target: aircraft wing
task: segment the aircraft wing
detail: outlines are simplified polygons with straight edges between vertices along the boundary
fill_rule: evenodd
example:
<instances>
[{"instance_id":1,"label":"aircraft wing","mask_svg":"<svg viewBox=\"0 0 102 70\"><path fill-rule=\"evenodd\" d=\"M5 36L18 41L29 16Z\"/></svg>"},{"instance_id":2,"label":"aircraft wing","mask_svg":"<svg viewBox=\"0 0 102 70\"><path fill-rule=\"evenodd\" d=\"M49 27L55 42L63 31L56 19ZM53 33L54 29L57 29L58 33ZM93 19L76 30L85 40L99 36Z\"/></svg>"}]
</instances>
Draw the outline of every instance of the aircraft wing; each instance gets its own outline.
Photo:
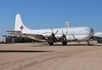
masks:
<instances>
[{"instance_id":1,"label":"aircraft wing","mask_svg":"<svg viewBox=\"0 0 102 70\"><path fill-rule=\"evenodd\" d=\"M16 33L21 33L21 31L8 31L6 32L13 33L13 32Z\"/></svg>"},{"instance_id":2,"label":"aircraft wing","mask_svg":"<svg viewBox=\"0 0 102 70\"><path fill-rule=\"evenodd\" d=\"M23 33L19 31L6 31L10 34L22 36L28 37L35 40L40 41L45 41L44 36L42 35L35 34L31 34Z\"/></svg>"}]
</instances>

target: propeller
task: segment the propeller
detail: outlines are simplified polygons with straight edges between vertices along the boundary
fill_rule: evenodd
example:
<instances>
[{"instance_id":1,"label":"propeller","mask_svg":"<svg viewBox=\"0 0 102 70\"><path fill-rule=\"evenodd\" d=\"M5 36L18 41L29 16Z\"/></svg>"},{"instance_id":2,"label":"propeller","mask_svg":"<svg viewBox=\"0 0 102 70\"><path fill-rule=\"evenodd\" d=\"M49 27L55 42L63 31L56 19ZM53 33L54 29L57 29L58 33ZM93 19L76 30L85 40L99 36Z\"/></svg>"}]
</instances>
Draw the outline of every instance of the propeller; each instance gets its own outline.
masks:
<instances>
[{"instance_id":1,"label":"propeller","mask_svg":"<svg viewBox=\"0 0 102 70\"><path fill-rule=\"evenodd\" d=\"M76 42L77 40L73 34L72 35L75 40Z\"/></svg>"},{"instance_id":2,"label":"propeller","mask_svg":"<svg viewBox=\"0 0 102 70\"><path fill-rule=\"evenodd\" d=\"M58 30L54 33L52 28L51 27L52 35L53 36L55 36L57 34Z\"/></svg>"},{"instance_id":3,"label":"propeller","mask_svg":"<svg viewBox=\"0 0 102 70\"><path fill-rule=\"evenodd\" d=\"M76 42L77 40L78 44L81 44L75 37L73 33L72 35Z\"/></svg>"},{"instance_id":4,"label":"propeller","mask_svg":"<svg viewBox=\"0 0 102 70\"><path fill-rule=\"evenodd\" d=\"M51 27L52 34L50 38L50 40L54 39L52 40L57 41L56 37L54 36L57 34L58 30L54 33L52 28Z\"/></svg>"},{"instance_id":5,"label":"propeller","mask_svg":"<svg viewBox=\"0 0 102 70\"><path fill-rule=\"evenodd\" d=\"M66 37L66 36L68 32L68 30L65 35L62 29L63 37L66 41L67 40Z\"/></svg>"}]
</instances>

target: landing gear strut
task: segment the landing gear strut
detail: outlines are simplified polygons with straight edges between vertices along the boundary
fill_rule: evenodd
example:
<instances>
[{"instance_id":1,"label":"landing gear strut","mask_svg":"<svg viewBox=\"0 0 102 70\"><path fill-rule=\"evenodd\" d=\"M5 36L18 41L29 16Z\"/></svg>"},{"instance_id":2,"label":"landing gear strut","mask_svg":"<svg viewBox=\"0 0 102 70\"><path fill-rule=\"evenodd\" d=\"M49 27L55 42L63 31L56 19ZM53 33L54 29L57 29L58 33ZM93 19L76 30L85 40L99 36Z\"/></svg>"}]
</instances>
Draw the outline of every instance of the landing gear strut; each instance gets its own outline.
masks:
<instances>
[{"instance_id":1,"label":"landing gear strut","mask_svg":"<svg viewBox=\"0 0 102 70\"><path fill-rule=\"evenodd\" d=\"M90 44L89 40L87 40L87 45L90 46L94 44Z\"/></svg>"},{"instance_id":2,"label":"landing gear strut","mask_svg":"<svg viewBox=\"0 0 102 70\"><path fill-rule=\"evenodd\" d=\"M90 46L91 45L88 39L87 41L87 45Z\"/></svg>"}]
</instances>

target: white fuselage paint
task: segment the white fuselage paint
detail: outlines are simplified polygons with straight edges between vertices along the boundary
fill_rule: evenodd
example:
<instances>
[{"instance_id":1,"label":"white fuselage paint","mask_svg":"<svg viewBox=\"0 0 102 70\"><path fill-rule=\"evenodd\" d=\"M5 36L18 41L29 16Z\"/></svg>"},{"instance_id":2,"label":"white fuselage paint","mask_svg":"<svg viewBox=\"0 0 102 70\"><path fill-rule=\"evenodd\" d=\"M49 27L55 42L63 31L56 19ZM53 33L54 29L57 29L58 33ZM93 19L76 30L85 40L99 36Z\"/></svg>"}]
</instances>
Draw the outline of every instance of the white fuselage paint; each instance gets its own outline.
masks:
<instances>
[{"instance_id":1,"label":"white fuselage paint","mask_svg":"<svg viewBox=\"0 0 102 70\"><path fill-rule=\"evenodd\" d=\"M71 40L75 40L76 39L80 41L84 41L89 39L94 33L93 29L89 27L73 27L69 28L59 28L53 29L53 32L56 33L56 36L57 37L63 36L61 35L63 34L62 31L63 29L64 34L66 34L66 37L68 41ZM25 29L21 31L23 32L22 33L32 34L43 35L44 36L49 35L50 36L52 32L51 29L44 29L34 30L28 29L30 30L26 29L28 30ZM56 31L58 30L57 34ZM65 33L67 32L67 34Z\"/></svg>"}]
</instances>

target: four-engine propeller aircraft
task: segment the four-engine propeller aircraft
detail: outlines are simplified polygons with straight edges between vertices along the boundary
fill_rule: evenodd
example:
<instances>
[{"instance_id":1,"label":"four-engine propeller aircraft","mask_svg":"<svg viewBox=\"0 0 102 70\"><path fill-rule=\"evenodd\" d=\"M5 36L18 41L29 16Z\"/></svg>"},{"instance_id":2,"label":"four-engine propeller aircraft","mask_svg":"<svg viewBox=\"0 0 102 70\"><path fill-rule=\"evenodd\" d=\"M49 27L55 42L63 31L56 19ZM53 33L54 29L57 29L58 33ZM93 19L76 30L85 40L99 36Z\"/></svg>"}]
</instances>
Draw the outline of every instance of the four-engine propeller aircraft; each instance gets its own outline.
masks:
<instances>
[{"instance_id":1,"label":"four-engine propeller aircraft","mask_svg":"<svg viewBox=\"0 0 102 70\"><path fill-rule=\"evenodd\" d=\"M48 42L49 45L53 45L53 43L58 42L62 42L63 45L67 45L67 42L74 41L87 41L87 44L90 45L89 40L90 37L93 36L94 32L92 28L88 27L77 27L63 28L55 28L51 29L53 28L48 29L44 29L34 30L27 28L23 23L21 19L21 18L20 14L17 14L15 20L15 27L13 31L6 31L10 33L9 34L19 35L20 36L24 36L37 40L41 41L45 41Z\"/></svg>"}]
</instances>

